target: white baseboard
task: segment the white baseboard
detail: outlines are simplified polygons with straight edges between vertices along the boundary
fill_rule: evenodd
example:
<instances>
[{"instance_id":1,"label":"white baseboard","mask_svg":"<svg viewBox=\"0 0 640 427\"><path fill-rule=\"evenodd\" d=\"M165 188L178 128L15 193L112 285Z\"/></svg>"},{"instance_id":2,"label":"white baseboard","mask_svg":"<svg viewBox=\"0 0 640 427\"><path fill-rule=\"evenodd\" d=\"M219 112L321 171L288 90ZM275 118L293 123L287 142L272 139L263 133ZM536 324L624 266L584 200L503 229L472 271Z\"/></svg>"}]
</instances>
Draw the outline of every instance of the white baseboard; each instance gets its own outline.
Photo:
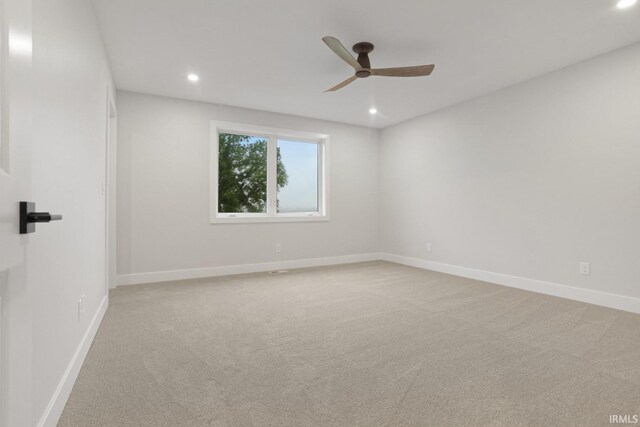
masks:
<instances>
[{"instance_id":1,"label":"white baseboard","mask_svg":"<svg viewBox=\"0 0 640 427\"><path fill-rule=\"evenodd\" d=\"M330 257L217 267L132 274L118 276L118 285L128 285L166 281L199 278L287 269L332 265L381 260L454 275L544 294L636 313L640 313L640 299L626 296L533 279L486 271L465 267L387 253L371 253ZM59 383L37 426L42 427L56 426L108 306L108 296L105 296L100 304Z\"/></svg>"},{"instance_id":2,"label":"white baseboard","mask_svg":"<svg viewBox=\"0 0 640 427\"><path fill-rule=\"evenodd\" d=\"M229 266L213 267L193 269L177 270L119 275L117 279L118 286L123 285L132 285L177 280L181 280L262 272L277 270L333 265L380 260L380 253L369 253L367 254L360 254L318 258L313 258L271 262L267 263L246 264Z\"/></svg>"},{"instance_id":3,"label":"white baseboard","mask_svg":"<svg viewBox=\"0 0 640 427\"><path fill-rule=\"evenodd\" d=\"M455 265L386 253L369 253L331 257L306 259L228 266L154 272L119 275L117 280L118 286L221 276L261 272L267 271L344 264L369 261L382 260L415 267L497 284L529 291L563 298L640 314L640 299L633 297L566 285L534 279L481 270Z\"/></svg>"},{"instance_id":4,"label":"white baseboard","mask_svg":"<svg viewBox=\"0 0 640 427\"><path fill-rule=\"evenodd\" d=\"M529 291L587 303L636 313L640 313L640 299L633 297L565 285L556 283L522 277L480 270L454 265L386 253L380 253L380 259L391 262L478 280Z\"/></svg>"},{"instance_id":5,"label":"white baseboard","mask_svg":"<svg viewBox=\"0 0 640 427\"><path fill-rule=\"evenodd\" d=\"M108 306L108 297L106 294L99 306L75 352L39 422L38 421L37 427L55 427L58 423L84 361L106 311Z\"/></svg>"}]
</instances>

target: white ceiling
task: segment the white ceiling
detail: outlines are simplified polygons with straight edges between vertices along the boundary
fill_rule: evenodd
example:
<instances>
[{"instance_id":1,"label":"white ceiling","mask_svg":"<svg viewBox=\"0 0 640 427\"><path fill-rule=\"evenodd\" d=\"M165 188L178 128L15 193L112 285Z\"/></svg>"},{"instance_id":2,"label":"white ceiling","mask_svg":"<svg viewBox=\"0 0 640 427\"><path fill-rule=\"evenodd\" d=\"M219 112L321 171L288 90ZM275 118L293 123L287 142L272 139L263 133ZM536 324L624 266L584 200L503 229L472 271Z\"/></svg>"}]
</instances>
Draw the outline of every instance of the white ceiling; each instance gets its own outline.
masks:
<instances>
[{"instance_id":1,"label":"white ceiling","mask_svg":"<svg viewBox=\"0 0 640 427\"><path fill-rule=\"evenodd\" d=\"M251 108L376 127L383 127L490 92L640 40L640 4L626 10L616 10L615 0L450 0L444 1L402 0L94 0L116 83L119 89ZM355 42L368 41L376 45L370 57L374 68L436 63L432 77L406 78L371 77L359 80L334 94L322 92L352 75L353 70L330 51L320 39L326 35L336 36L349 50ZM188 82L185 75L190 72L197 73L201 79L197 84ZM373 118L367 111L374 105L380 113Z\"/></svg>"}]
</instances>

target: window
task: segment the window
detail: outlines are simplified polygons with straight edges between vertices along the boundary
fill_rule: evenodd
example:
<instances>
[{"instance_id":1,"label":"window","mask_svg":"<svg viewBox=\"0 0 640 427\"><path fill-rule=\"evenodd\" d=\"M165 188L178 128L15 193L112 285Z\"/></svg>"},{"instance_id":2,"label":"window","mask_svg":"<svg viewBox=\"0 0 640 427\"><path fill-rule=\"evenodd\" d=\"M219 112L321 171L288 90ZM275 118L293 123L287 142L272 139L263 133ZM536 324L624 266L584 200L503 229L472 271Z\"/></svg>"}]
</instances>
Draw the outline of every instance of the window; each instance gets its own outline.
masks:
<instances>
[{"instance_id":1,"label":"window","mask_svg":"<svg viewBox=\"0 0 640 427\"><path fill-rule=\"evenodd\" d=\"M219 133L218 158L218 213L267 213L267 160L268 138L255 136L226 133Z\"/></svg>"},{"instance_id":2,"label":"window","mask_svg":"<svg viewBox=\"0 0 640 427\"><path fill-rule=\"evenodd\" d=\"M211 154L212 158L211 207L211 223L252 222L321 221L328 220L326 163L327 135L227 123L213 122L212 128Z\"/></svg>"},{"instance_id":3,"label":"window","mask_svg":"<svg viewBox=\"0 0 640 427\"><path fill-rule=\"evenodd\" d=\"M278 139L277 143L278 151L278 186L277 211L290 213L295 212L318 212L318 143L313 143Z\"/></svg>"}]
</instances>

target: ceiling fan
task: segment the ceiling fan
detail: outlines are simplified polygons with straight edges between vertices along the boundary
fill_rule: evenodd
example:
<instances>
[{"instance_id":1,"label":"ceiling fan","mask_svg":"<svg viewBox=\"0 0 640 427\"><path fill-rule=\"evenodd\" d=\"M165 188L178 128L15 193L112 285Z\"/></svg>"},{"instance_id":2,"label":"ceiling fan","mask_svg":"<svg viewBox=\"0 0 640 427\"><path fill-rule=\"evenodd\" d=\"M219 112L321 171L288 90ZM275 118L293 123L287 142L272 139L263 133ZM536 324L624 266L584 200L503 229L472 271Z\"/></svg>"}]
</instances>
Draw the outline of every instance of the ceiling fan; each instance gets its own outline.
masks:
<instances>
[{"instance_id":1,"label":"ceiling fan","mask_svg":"<svg viewBox=\"0 0 640 427\"><path fill-rule=\"evenodd\" d=\"M374 44L367 42L362 42L355 44L352 48L354 52L358 54L357 61L341 43L337 38L327 36L322 39L328 47L342 59L355 69L355 75L324 92L329 92L336 91L346 86L354 81L358 78L366 78L370 76L406 77L429 76L433 71L436 65L424 65L392 68L372 69L368 55L374 48Z\"/></svg>"}]
</instances>

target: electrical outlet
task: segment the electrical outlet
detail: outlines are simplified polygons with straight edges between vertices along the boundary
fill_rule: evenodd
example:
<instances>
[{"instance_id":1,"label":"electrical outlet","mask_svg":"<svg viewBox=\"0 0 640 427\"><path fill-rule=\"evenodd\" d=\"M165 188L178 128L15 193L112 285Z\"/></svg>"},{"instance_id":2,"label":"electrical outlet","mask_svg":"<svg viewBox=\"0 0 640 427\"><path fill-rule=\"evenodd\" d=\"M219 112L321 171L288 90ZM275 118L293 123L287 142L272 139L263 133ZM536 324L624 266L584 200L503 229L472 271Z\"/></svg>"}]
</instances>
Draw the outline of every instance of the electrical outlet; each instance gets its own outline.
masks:
<instances>
[{"instance_id":1,"label":"electrical outlet","mask_svg":"<svg viewBox=\"0 0 640 427\"><path fill-rule=\"evenodd\" d=\"M426 246L426 252L432 252L432 245L431 243L427 243Z\"/></svg>"},{"instance_id":2,"label":"electrical outlet","mask_svg":"<svg viewBox=\"0 0 640 427\"><path fill-rule=\"evenodd\" d=\"M281 243L276 243L275 246L275 252L277 253L281 253L282 251L282 247Z\"/></svg>"},{"instance_id":3,"label":"electrical outlet","mask_svg":"<svg viewBox=\"0 0 640 427\"><path fill-rule=\"evenodd\" d=\"M590 263L588 262L581 262L580 265L580 274L583 275L590 275Z\"/></svg>"}]
</instances>

